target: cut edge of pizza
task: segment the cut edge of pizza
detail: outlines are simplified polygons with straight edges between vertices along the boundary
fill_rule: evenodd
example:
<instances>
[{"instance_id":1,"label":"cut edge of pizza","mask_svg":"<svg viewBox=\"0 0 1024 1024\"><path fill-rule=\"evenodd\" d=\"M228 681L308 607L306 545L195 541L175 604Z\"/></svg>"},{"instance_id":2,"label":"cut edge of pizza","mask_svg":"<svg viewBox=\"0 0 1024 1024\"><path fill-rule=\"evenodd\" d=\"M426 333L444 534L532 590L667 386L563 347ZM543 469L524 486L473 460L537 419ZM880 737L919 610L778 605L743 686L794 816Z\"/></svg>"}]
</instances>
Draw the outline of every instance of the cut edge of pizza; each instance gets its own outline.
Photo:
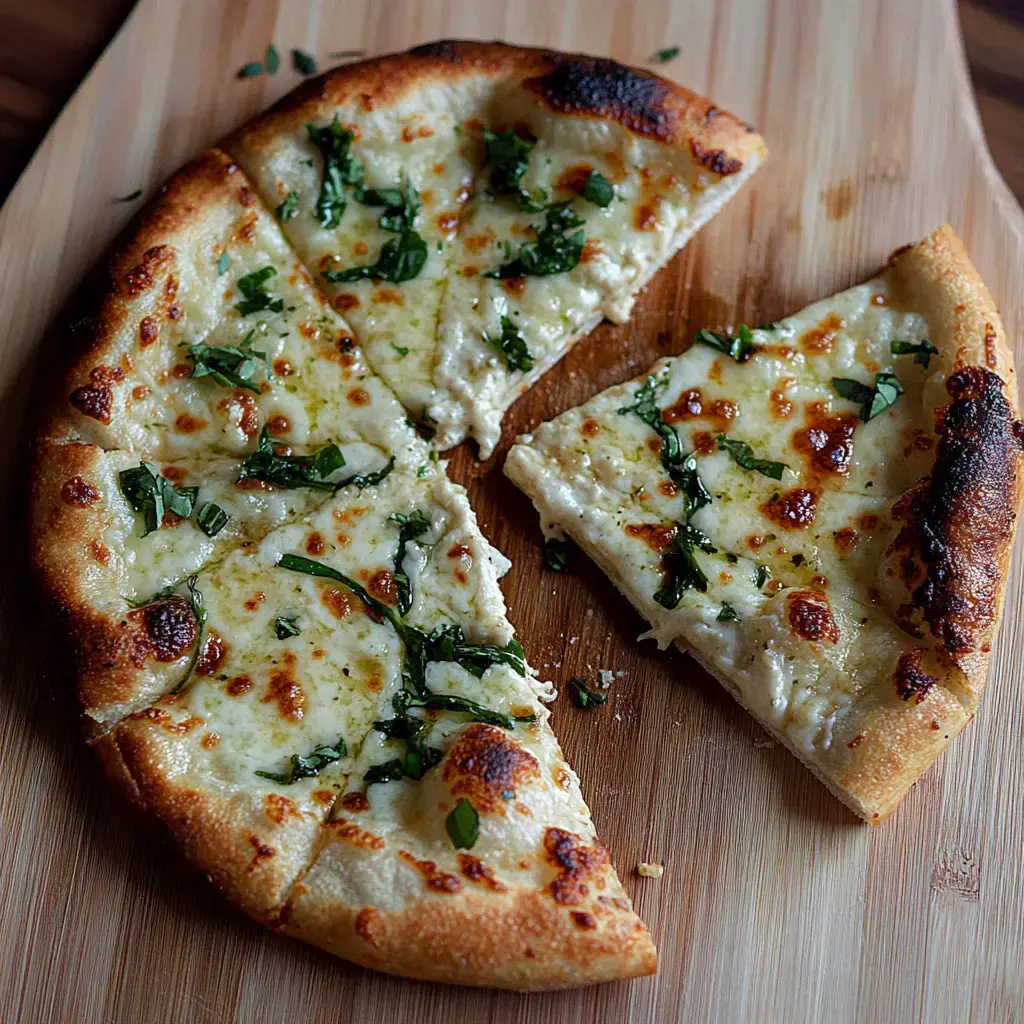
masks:
<instances>
[{"instance_id":1,"label":"cut edge of pizza","mask_svg":"<svg viewBox=\"0 0 1024 1024\"><path fill-rule=\"evenodd\" d=\"M371 363L444 449L474 435L485 458L499 441L502 416L516 398L604 318L625 322L638 292L757 169L767 150L754 130L710 101L648 71L625 67L612 60L490 43L447 41L337 69L297 90L222 143L249 173L269 207L288 203L282 229L358 332Z\"/></svg>"},{"instance_id":2,"label":"cut edge of pizza","mask_svg":"<svg viewBox=\"0 0 1024 1024\"><path fill-rule=\"evenodd\" d=\"M702 330L684 354L659 362L642 378L609 389L520 438L508 455L504 471L534 502L546 530L561 528L594 560L652 626L647 636L686 649L859 816L876 825L887 816L977 710L1002 607L1021 492L1021 436L1013 361L996 308L955 233L946 225L919 243L897 251L879 276L771 325L727 335Z\"/></svg>"}]
</instances>

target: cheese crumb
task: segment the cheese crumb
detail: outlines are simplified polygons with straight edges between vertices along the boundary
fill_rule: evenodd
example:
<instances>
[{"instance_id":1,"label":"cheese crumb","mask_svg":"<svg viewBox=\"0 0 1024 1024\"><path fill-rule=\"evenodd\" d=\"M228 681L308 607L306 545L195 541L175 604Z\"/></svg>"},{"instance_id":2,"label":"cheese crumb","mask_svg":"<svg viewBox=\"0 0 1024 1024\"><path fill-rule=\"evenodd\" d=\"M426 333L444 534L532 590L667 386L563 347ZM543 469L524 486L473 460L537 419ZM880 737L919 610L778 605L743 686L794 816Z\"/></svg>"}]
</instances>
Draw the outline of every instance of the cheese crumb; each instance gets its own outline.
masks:
<instances>
[{"instance_id":1,"label":"cheese crumb","mask_svg":"<svg viewBox=\"0 0 1024 1024\"><path fill-rule=\"evenodd\" d=\"M664 873L664 869L663 865L657 862L640 862L636 868L638 875L649 878L660 879Z\"/></svg>"},{"instance_id":2,"label":"cheese crumb","mask_svg":"<svg viewBox=\"0 0 1024 1024\"><path fill-rule=\"evenodd\" d=\"M602 689L610 689L614 677L612 670L603 669L598 669L599 685Z\"/></svg>"}]
</instances>

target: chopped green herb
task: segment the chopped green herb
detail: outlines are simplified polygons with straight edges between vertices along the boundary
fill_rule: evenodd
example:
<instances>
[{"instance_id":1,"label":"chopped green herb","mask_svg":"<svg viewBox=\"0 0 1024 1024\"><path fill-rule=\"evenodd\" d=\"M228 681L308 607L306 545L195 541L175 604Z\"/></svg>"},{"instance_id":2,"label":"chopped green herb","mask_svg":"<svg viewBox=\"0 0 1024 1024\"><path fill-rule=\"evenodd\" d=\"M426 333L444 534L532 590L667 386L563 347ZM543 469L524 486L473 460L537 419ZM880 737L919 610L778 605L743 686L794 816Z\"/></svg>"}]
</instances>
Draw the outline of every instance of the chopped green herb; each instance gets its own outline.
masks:
<instances>
[{"instance_id":1,"label":"chopped green herb","mask_svg":"<svg viewBox=\"0 0 1024 1024\"><path fill-rule=\"evenodd\" d=\"M485 145L485 164L492 167L489 181L491 194L495 196L517 196L522 209L537 213L540 209L526 191L522 189L521 181L528 167L528 158L536 143L522 138L512 130L495 133L485 129L483 134Z\"/></svg>"},{"instance_id":2,"label":"chopped green herb","mask_svg":"<svg viewBox=\"0 0 1024 1024\"><path fill-rule=\"evenodd\" d=\"M497 338L484 334L484 340L504 355L507 367L511 371L529 371L534 366L534 359L530 353L525 341L513 321L509 317L501 315L501 335Z\"/></svg>"},{"instance_id":3,"label":"chopped green herb","mask_svg":"<svg viewBox=\"0 0 1024 1024\"><path fill-rule=\"evenodd\" d=\"M833 388L840 397L861 405L861 417L866 423L891 407L903 393L902 385L894 374L886 372L875 373L875 383L873 388L852 379L832 377Z\"/></svg>"},{"instance_id":4,"label":"chopped green herb","mask_svg":"<svg viewBox=\"0 0 1024 1024\"><path fill-rule=\"evenodd\" d=\"M285 489L292 489L306 487L333 492L341 488L346 483L328 482L327 477L345 465L345 459L339 447L333 443L309 455L279 455L275 449L284 445L270 435L268 427L264 425L255 451L246 456L239 469L238 481L249 479L260 480Z\"/></svg>"},{"instance_id":5,"label":"chopped green herb","mask_svg":"<svg viewBox=\"0 0 1024 1024\"><path fill-rule=\"evenodd\" d=\"M116 203L125 203L134 201L142 196L142 189L138 189L126 195L115 197L113 201Z\"/></svg>"},{"instance_id":6,"label":"chopped green herb","mask_svg":"<svg viewBox=\"0 0 1024 1024\"><path fill-rule=\"evenodd\" d=\"M367 786L377 783L385 783L402 780L405 776L403 764L398 758L370 767L362 778Z\"/></svg>"},{"instance_id":7,"label":"chopped green herb","mask_svg":"<svg viewBox=\"0 0 1024 1024\"><path fill-rule=\"evenodd\" d=\"M727 451L734 462L742 468L760 473L770 478L778 481L782 479L783 472L788 468L784 463L757 458L754 454L750 445L745 442L730 438L725 435L718 435L717 441L718 449Z\"/></svg>"},{"instance_id":8,"label":"chopped green herb","mask_svg":"<svg viewBox=\"0 0 1024 1024\"><path fill-rule=\"evenodd\" d=\"M293 70L308 77L317 73L317 64L315 58L301 50L297 49L292 49L291 54Z\"/></svg>"},{"instance_id":9,"label":"chopped green herb","mask_svg":"<svg viewBox=\"0 0 1024 1024\"><path fill-rule=\"evenodd\" d=\"M544 540L543 549L545 567L551 571L558 572L566 572L570 565L570 552L568 540L555 537L549 537Z\"/></svg>"},{"instance_id":10,"label":"chopped green herb","mask_svg":"<svg viewBox=\"0 0 1024 1024\"><path fill-rule=\"evenodd\" d=\"M318 776L324 769L347 755L347 746L343 738L339 738L334 745L323 744L315 748L306 756L295 754L291 756L288 771L281 773L257 770L255 775L283 785L290 785L302 779Z\"/></svg>"},{"instance_id":11,"label":"chopped green herb","mask_svg":"<svg viewBox=\"0 0 1024 1024\"><path fill-rule=\"evenodd\" d=\"M677 57L681 51L679 46L673 46L656 51L649 60L649 63L665 63L669 62Z\"/></svg>"},{"instance_id":12,"label":"chopped green herb","mask_svg":"<svg viewBox=\"0 0 1024 1024\"><path fill-rule=\"evenodd\" d=\"M549 204L545 211L545 225L538 230L536 240L521 245L517 256L511 261L486 272L485 277L503 279L531 276L546 276L570 271L577 266L581 258L585 242L585 233L582 229L574 231L585 222L571 208L570 201Z\"/></svg>"},{"instance_id":13,"label":"chopped green herb","mask_svg":"<svg viewBox=\"0 0 1024 1024\"><path fill-rule=\"evenodd\" d=\"M294 636L300 635L301 631L296 625L297 617L290 617L278 616L275 620L275 634L278 640L284 640Z\"/></svg>"},{"instance_id":14,"label":"chopped green herb","mask_svg":"<svg viewBox=\"0 0 1024 1024\"><path fill-rule=\"evenodd\" d=\"M396 781L402 778L419 779L442 759L442 752L436 748L428 747L425 734L428 723L422 719L401 713L396 718L374 722L374 729L393 739L403 742L405 746L404 756L374 767L363 777L366 783ZM375 771L380 777L371 777ZM399 771L395 775L395 765Z\"/></svg>"},{"instance_id":15,"label":"chopped green herb","mask_svg":"<svg viewBox=\"0 0 1024 1024\"><path fill-rule=\"evenodd\" d=\"M720 622L733 621L738 621L739 617L735 610L730 604L723 602L715 620Z\"/></svg>"},{"instance_id":16,"label":"chopped green herb","mask_svg":"<svg viewBox=\"0 0 1024 1024\"><path fill-rule=\"evenodd\" d=\"M758 590L762 589L769 579L771 575L769 567L762 565L757 565L754 580L755 585Z\"/></svg>"},{"instance_id":17,"label":"chopped green herb","mask_svg":"<svg viewBox=\"0 0 1024 1024\"><path fill-rule=\"evenodd\" d=\"M268 74L275 75L279 68L279 52L274 44L270 43L267 48L264 61L265 68Z\"/></svg>"},{"instance_id":18,"label":"chopped green herb","mask_svg":"<svg viewBox=\"0 0 1024 1024\"><path fill-rule=\"evenodd\" d=\"M756 348L751 331L745 324L741 324L737 337L718 334L706 329L699 329L694 338L694 342L706 344L719 350L739 363L743 363L750 359Z\"/></svg>"},{"instance_id":19,"label":"chopped green herb","mask_svg":"<svg viewBox=\"0 0 1024 1024\"><path fill-rule=\"evenodd\" d=\"M410 180L406 179L402 188L362 189L357 197L363 205L374 207L384 207L384 211L378 220L378 225L383 229L397 234L401 234L413 231L421 205L419 193Z\"/></svg>"},{"instance_id":20,"label":"chopped green herb","mask_svg":"<svg viewBox=\"0 0 1024 1024\"><path fill-rule=\"evenodd\" d=\"M687 523L678 523L672 541L662 554L661 565L665 575L664 583L654 595L654 600L667 609L675 609L687 589L694 589L700 592L706 592L709 581L696 560L695 549L699 548L706 553L715 553L717 549L703 532Z\"/></svg>"},{"instance_id":21,"label":"chopped green herb","mask_svg":"<svg viewBox=\"0 0 1024 1024\"><path fill-rule=\"evenodd\" d=\"M891 341L891 351L892 355L915 354L914 362L928 369L931 356L938 354L938 349L926 339L917 344L900 340Z\"/></svg>"},{"instance_id":22,"label":"chopped green herb","mask_svg":"<svg viewBox=\"0 0 1024 1024\"><path fill-rule=\"evenodd\" d=\"M393 343L392 342L392 347L396 352L399 356L399 358L405 358L409 352L409 348L405 346L399 346Z\"/></svg>"},{"instance_id":23,"label":"chopped green herb","mask_svg":"<svg viewBox=\"0 0 1024 1024\"><path fill-rule=\"evenodd\" d=\"M389 521L398 524L400 528L398 546L395 559L395 569L393 574L398 598L399 611L404 616L412 608L413 598L410 580L403 567L408 543L418 538L430 529L430 522L422 511L415 509L410 514L396 513L389 516Z\"/></svg>"},{"instance_id":24,"label":"chopped green herb","mask_svg":"<svg viewBox=\"0 0 1024 1024\"><path fill-rule=\"evenodd\" d=\"M207 502L197 515L197 524L204 534L212 539L226 526L230 518L223 508L212 502Z\"/></svg>"},{"instance_id":25,"label":"chopped green herb","mask_svg":"<svg viewBox=\"0 0 1024 1024\"><path fill-rule=\"evenodd\" d=\"M590 173L583 187L582 195L584 199L602 208L608 207L614 199L615 193L614 187L608 179L595 170Z\"/></svg>"},{"instance_id":26,"label":"chopped green herb","mask_svg":"<svg viewBox=\"0 0 1024 1024\"><path fill-rule=\"evenodd\" d=\"M577 706L584 710L592 710L607 703L608 695L590 689L583 678L579 676L572 676L569 681Z\"/></svg>"},{"instance_id":27,"label":"chopped green herb","mask_svg":"<svg viewBox=\"0 0 1024 1024\"><path fill-rule=\"evenodd\" d=\"M197 624L197 634L193 651L181 680L170 690L170 694L178 694L190 678L204 646L204 637L207 618L203 596L197 585L198 577L192 574L186 581L189 605Z\"/></svg>"},{"instance_id":28,"label":"chopped green herb","mask_svg":"<svg viewBox=\"0 0 1024 1024\"><path fill-rule=\"evenodd\" d=\"M230 266L230 255L225 250L218 259L216 266L218 276L224 275Z\"/></svg>"},{"instance_id":29,"label":"chopped green herb","mask_svg":"<svg viewBox=\"0 0 1024 1024\"><path fill-rule=\"evenodd\" d=\"M145 526L144 537L162 527L166 511L186 519L191 516L198 496L198 487L190 487L177 489L148 462L141 462L138 467L121 471L119 475L119 483L122 493L135 512L143 512Z\"/></svg>"},{"instance_id":30,"label":"chopped green herb","mask_svg":"<svg viewBox=\"0 0 1024 1024\"><path fill-rule=\"evenodd\" d=\"M362 602L369 612L379 620L387 619L401 636L404 627L397 613L388 605L372 597L357 581L326 564L301 556L290 554L282 554L278 560L277 565L282 568L314 577L330 579L342 583Z\"/></svg>"},{"instance_id":31,"label":"chopped green herb","mask_svg":"<svg viewBox=\"0 0 1024 1024\"><path fill-rule=\"evenodd\" d=\"M242 79L259 76L263 71L263 66L261 62L257 61L253 61L245 64L241 67L237 74L238 78Z\"/></svg>"},{"instance_id":32,"label":"chopped green herb","mask_svg":"<svg viewBox=\"0 0 1024 1024\"><path fill-rule=\"evenodd\" d=\"M292 219L298 215L298 207L299 195L297 191L293 190L288 192L284 199L276 208L276 214L279 220L285 222Z\"/></svg>"},{"instance_id":33,"label":"chopped green herb","mask_svg":"<svg viewBox=\"0 0 1024 1024\"><path fill-rule=\"evenodd\" d=\"M429 467L425 464L418 467L416 473L417 478L422 479L428 475L429 471Z\"/></svg>"},{"instance_id":34,"label":"chopped green herb","mask_svg":"<svg viewBox=\"0 0 1024 1024\"><path fill-rule=\"evenodd\" d=\"M415 278L421 271L427 259L427 247L423 238L416 231L405 232L385 243L375 264L354 267L339 271L324 271L323 276L333 283L348 283L363 279L379 280L394 283L401 283Z\"/></svg>"},{"instance_id":35,"label":"chopped green herb","mask_svg":"<svg viewBox=\"0 0 1024 1024\"><path fill-rule=\"evenodd\" d=\"M311 123L305 124L310 142L321 152L323 164L323 179L316 205L316 213L321 226L328 229L338 227L346 207L345 186L361 188L364 175L363 165L349 152L355 134L343 128L336 113L334 119L329 126L321 128Z\"/></svg>"},{"instance_id":36,"label":"chopped green herb","mask_svg":"<svg viewBox=\"0 0 1024 1024\"><path fill-rule=\"evenodd\" d=\"M340 51L334 51L329 53L328 56L331 59L347 59L364 56L366 51L360 50L342 50Z\"/></svg>"},{"instance_id":37,"label":"chopped green herb","mask_svg":"<svg viewBox=\"0 0 1024 1024\"><path fill-rule=\"evenodd\" d=\"M470 849L477 843L479 836L479 815L472 803L467 798L460 798L454 809L445 817L445 828L455 848Z\"/></svg>"},{"instance_id":38,"label":"chopped green herb","mask_svg":"<svg viewBox=\"0 0 1024 1024\"><path fill-rule=\"evenodd\" d=\"M269 362L265 352L250 349L255 333L254 329L249 331L239 346L213 346L202 344L190 345L186 355L193 363L191 377L196 379L209 376L220 386L247 389L260 394L261 388L252 381L262 362L270 377Z\"/></svg>"},{"instance_id":39,"label":"chopped green herb","mask_svg":"<svg viewBox=\"0 0 1024 1024\"><path fill-rule=\"evenodd\" d=\"M236 309L243 317L261 311L278 312L283 311L284 305L282 299L272 296L266 289L266 284L269 279L277 275L277 271L275 267L269 265L238 279L237 286L245 298L234 305Z\"/></svg>"},{"instance_id":40,"label":"chopped green herb","mask_svg":"<svg viewBox=\"0 0 1024 1024\"><path fill-rule=\"evenodd\" d=\"M372 472L353 475L339 482L336 486L337 490L354 484L359 490L380 484L390 473L394 469L395 459L393 455L381 469Z\"/></svg>"}]
</instances>

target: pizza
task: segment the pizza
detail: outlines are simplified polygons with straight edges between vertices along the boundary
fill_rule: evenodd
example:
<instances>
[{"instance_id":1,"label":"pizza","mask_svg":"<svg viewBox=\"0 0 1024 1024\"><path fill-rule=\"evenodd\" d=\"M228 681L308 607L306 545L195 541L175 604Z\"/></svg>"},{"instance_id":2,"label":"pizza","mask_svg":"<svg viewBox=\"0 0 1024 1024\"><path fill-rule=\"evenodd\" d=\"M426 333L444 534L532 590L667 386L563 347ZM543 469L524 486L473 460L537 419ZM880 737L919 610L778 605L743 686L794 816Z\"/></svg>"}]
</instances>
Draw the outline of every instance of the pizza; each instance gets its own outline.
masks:
<instances>
[{"instance_id":1,"label":"pizza","mask_svg":"<svg viewBox=\"0 0 1024 1024\"><path fill-rule=\"evenodd\" d=\"M1002 603L1021 490L1022 424L1018 421L1013 359L994 304L954 232L945 226L921 242L896 252L880 275L778 322L725 335L702 329L684 354L660 361L639 379L609 389L517 440L504 471L533 501L546 529L562 529L602 568L652 627L645 636L687 651L859 816L880 823L977 711Z\"/></svg>"},{"instance_id":2,"label":"pizza","mask_svg":"<svg viewBox=\"0 0 1024 1024\"><path fill-rule=\"evenodd\" d=\"M445 449L472 435L486 459L500 438L502 416L512 402L605 317L620 324L628 319L635 297L657 271L754 173L766 152L759 134L709 101L658 77L605 60L487 43L442 42L389 58L343 67L287 96L278 106L225 141L224 146L251 177L266 206L278 210L284 234L358 336L367 358L438 446Z\"/></svg>"},{"instance_id":3,"label":"pizza","mask_svg":"<svg viewBox=\"0 0 1024 1024\"><path fill-rule=\"evenodd\" d=\"M255 920L379 971L466 984L543 989L653 973L656 952L597 836L578 783L548 723L553 687L536 676L507 616L499 582L510 563L482 535L464 490L449 479L438 449L474 435L483 455L497 443L503 411L600 318L626 319L638 289L754 172L765 151L756 132L703 99L655 76L604 60L488 44L446 43L333 71L178 171L130 227L90 286L90 309L65 325L72 365L59 374L38 442L31 501L31 553L43 584L64 613L78 656L78 693L87 737L116 786L167 827L184 856Z\"/></svg>"}]
</instances>

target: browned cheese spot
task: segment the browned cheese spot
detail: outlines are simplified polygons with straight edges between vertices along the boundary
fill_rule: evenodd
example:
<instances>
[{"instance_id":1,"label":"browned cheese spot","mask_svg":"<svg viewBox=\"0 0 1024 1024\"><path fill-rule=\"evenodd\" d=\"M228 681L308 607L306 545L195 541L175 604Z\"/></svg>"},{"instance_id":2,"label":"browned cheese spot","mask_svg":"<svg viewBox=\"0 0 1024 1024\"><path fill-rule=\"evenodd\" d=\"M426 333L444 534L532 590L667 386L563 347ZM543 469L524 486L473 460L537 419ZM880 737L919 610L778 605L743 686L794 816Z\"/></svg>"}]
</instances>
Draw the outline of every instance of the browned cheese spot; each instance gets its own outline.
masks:
<instances>
[{"instance_id":1,"label":"browned cheese spot","mask_svg":"<svg viewBox=\"0 0 1024 1024\"><path fill-rule=\"evenodd\" d=\"M693 419L704 419L709 421L718 433L726 432L737 413L737 407L735 403L726 399L709 400L705 398L699 388L691 388L681 394L678 400L671 406L663 410L662 417L666 423L672 424Z\"/></svg>"},{"instance_id":2,"label":"browned cheese spot","mask_svg":"<svg viewBox=\"0 0 1024 1024\"><path fill-rule=\"evenodd\" d=\"M454 797L467 797L480 814L505 814L506 805L515 799L516 789L540 777L539 765L533 755L511 740L505 731L497 727L478 723L470 726L461 734L445 760L442 776Z\"/></svg>"},{"instance_id":3,"label":"browned cheese spot","mask_svg":"<svg viewBox=\"0 0 1024 1024\"><path fill-rule=\"evenodd\" d=\"M840 632L834 618L827 596L822 591L800 590L787 594L789 628L794 635L811 642L819 642L826 641L834 644L840 640Z\"/></svg>"},{"instance_id":4,"label":"browned cheese spot","mask_svg":"<svg viewBox=\"0 0 1024 1024\"><path fill-rule=\"evenodd\" d=\"M214 674L219 668L226 654L228 646L219 633L211 627L207 633L201 654L196 663L195 673L200 676L209 676Z\"/></svg>"},{"instance_id":5,"label":"browned cheese spot","mask_svg":"<svg viewBox=\"0 0 1024 1024\"><path fill-rule=\"evenodd\" d=\"M308 554L314 556L322 555L326 549L324 538L319 532L315 531L307 536L305 547Z\"/></svg>"},{"instance_id":6,"label":"browned cheese spot","mask_svg":"<svg viewBox=\"0 0 1024 1024\"><path fill-rule=\"evenodd\" d=\"M577 836L564 830L552 827L545 830L544 847L547 861L558 870L558 875L550 884L548 889L555 900L561 904L574 905L589 894L591 881L602 874L608 862L608 852L598 844L590 845Z\"/></svg>"},{"instance_id":7,"label":"browned cheese spot","mask_svg":"<svg viewBox=\"0 0 1024 1024\"><path fill-rule=\"evenodd\" d=\"M240 697L252 689L253 683L250 677L244 674L240 674L232 678L226 685L226 692L229 696L236 697Z\"/></svg>"},{"instance_id":8,"label":"browned cheese spot","mask_svg":"<svg viewBox=\"0 0 1024 1024\"><path fill-rule=\"evenodd\" d=\"M198 630L197 622L189 604L184 598L176 595L148 605L129 614L130 618L141 617L147 642L153 657L160 662L171 662L182 656L196 641Z\"/></svg>"},{"instance_id":9,"label":"browned cheese spot","mask_svg":"<svg viewBox=\"0 0 1024 1024\"><path fill-rule=\"evenodd\" d=\"M351 791L342 797L341 804L344 809L352 813L364 812L370 809L370 803L365 793L360 791Z\"/></svg>"},{"instance_id":10,"label":"browned cheese spot","mask_svg":"<svg viewBox=\"0 0 1024 1024\"><path fill-rule=\"evenodd\" d=\"M507 891L507 886L498 879L492 869L477 858L465 853L459 853L458 858L459 869L463 876L473 883L494 892L502 892Z\"/></svg>"},{"instance_id":11,"label":"browned cheese spot","mask_svg":"<svg viewBox=\"0 0 1024 1024\"><path fill-rule=\"evenodd\" d=\"M938 681L937 677L931 675L922 669L920 663L923 651L916 649L901 653L893 677L897 695L904 701L915 699L917 703L921 703L931 689Z\"/></svg>"},{"instance_id":12,"label":"browned cheese spot","mask_svg":"<svg viewBox=\"0 0 1024 1024\"><path fill-rule=\"evenodd\" d=\"M675 526L656 523L646 524L628 524L623 528L628 536L640 539L654 552L661 553L670 545L675 537L677 530Z\"/></svg>"},{"instance_id":13,"label":"browned cheese spot","mask_svg":"<svg viewBox=\"0 0 1024 1024\"><path fill-rule=\"evenodd\" d=\"M324 587L320 593L320 601L336 619L343 620L350 614L352 607L351 599L345 591L330 587Z\"/></svg>"},{"instance_id":14,"label":"browned cheese spot","mask_svg":"<svg viewBox=\"0 0 1024 1024\"><path fill-rule=\"evenodd\" d=\"M291 667L287 666L271 673L266 693L261 699L262 704L276 703L279 714L288 721L296 722L304 717L307 698L301 686L291 673Z\"/></svg>"},{"instance_id":15,"label":"browned cheese spot","mask_svg":"<svg viewBox=\"0 0 1024 1024\"><path fill-rule=\"evenodd\" d=\"M814 521L817 509L817 493L806 488L795 488L763 503L760 507L762 514L782 528L791 530L808 528Z\"/></svg>"},{"instance_id":16,"label":"browned cheese spot","mask_svg":"<svg viewBox=\"0 0 1024 1024\"><path fill-rule=\"evenodd\" d=\"M435 893L452 894L458 892L462 889L462 884L458 877L439 870L435 862L427 860L419 860L406 851L400 850L399 855L402 859L418 870L423 877L428 888Z\"/></svg>"},{"instance_id":17,"label":"browned cheese spot","mask_svg":"<svg viewBox=\"0 0 1024 1024\"><path fill-rule=\"evenodd\" d=\"M845 327L845 323L838 315L830 314L820 323L803 334L800 339L799 343L804 352L813 355L830 353L834 346L834 342L838 333Z\"/></svg>"},{"instance_id":18,"label":"browned cheese spot","mask_svg":"<svg viewBox=\"0 0 1024 1024\"><path fill-rule=\"evenodd\" d=\"M359 938L372 947L377 947L386 936L386 924L382 915L376 908L371 906L361 909L356 918L354 929Z\"/></svg>"},{"instance_id":19,"label":"browned cheese spot","mask_svg":"<svg viewBox=\"0 0 1024 1024\"><path fill-rule=\"evenodd\" d=\"M301 819L302 815L294 800L279 794L271 793L264 796L264 812L269 819L278 825L282 825L290 818Z\"/></svg>"}]
</instances>

